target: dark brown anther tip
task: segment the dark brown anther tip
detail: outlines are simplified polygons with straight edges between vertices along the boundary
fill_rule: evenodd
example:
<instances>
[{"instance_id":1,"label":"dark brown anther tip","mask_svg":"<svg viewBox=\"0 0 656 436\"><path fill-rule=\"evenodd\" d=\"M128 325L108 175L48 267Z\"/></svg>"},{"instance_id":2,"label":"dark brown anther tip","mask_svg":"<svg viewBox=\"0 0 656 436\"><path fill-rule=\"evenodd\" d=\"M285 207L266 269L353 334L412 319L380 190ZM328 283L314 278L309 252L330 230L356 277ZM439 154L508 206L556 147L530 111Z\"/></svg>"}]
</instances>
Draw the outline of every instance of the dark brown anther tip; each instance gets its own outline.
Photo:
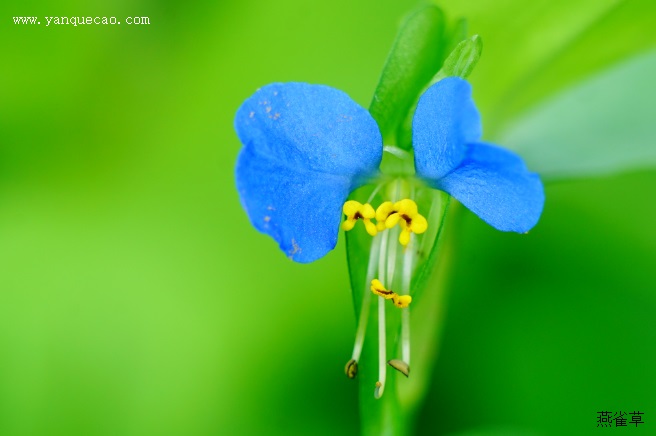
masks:
<instances>
[{"instance_id":1,"label":"dark brown anther tip","mask_svg":"<svg viewBox=\"0 0 656 436\"><path fill-rule=\"evenodd\" d=\"M355 359L351 359L346 363L345 368L345 374L346 374L348 378L353 379L357 376L358 369L358 365L356 360Z\"/></svg>"}]
</instances>

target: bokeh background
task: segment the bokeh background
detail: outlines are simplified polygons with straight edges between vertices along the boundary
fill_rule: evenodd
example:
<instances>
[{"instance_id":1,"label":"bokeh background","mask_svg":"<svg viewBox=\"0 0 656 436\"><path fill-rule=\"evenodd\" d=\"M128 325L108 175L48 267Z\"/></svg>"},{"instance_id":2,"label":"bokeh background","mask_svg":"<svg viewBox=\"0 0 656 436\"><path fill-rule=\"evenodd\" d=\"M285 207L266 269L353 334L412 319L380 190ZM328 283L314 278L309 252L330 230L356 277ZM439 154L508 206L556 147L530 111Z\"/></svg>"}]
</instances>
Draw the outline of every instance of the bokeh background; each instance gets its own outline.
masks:
<instances>
[{"instance_id":1,"label":"bokeh background","mask_svg":"<svg viewBox=\"0 0 656 436\"><path fill-rule=\"evenodd\" d=\"M240 145L231 125L235 109L258 87L277 80L323 83L343 90L367 107L401 18L418 3L394 0L162 2L158 1L71 2L11 1L0 4L2 56L0 71L0 435L74 435L358 434L357 386L341 372L350 354L355 326L342 239L334 252L310 266L291 263L270 239L255 232L239 205L232 172ZM656 173L645 160L638 169L546 183L547 202L541 222L527 237L496 232L467 211L456 224L457 242L439 356L416 430L419 434L584 434L596 432L597 411L644 411L642 433L656 429L656 226ZM508 122L549 96L585 80L594 70L581 68L577 59L602 57L593 67L602 70L618 60L598 55L655 15L648 1L638 15L624 12L624 2L577 1L560 8L549 2L453 2L442 2L449 17L469 16L471 32L483 35L484 54L471 79L491 140ZM150 26L14 26L12 16L149 16ZM597 26L596 42L580 55L561 58L568 37L581 41L581 29L616 12L626 15L617 27ZM512 89L521 72L537 70L560 58L547 78L508 105L500 88ZM549 79L568 71L579 72L556 86ZM637 54L655 46L650 42L634 49Z\"/></svg>"}]
</instances>

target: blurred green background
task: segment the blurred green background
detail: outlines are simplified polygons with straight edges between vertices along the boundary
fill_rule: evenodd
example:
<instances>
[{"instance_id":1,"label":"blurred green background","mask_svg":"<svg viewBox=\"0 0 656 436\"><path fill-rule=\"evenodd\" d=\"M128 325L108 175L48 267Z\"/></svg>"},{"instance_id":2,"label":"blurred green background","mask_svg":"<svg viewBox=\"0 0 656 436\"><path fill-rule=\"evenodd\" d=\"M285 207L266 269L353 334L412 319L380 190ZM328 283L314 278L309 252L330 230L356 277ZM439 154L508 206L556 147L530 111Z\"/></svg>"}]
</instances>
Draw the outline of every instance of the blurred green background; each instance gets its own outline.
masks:
<instances>
[{"instance_id":1,"label":"blurred green background","mask_svg":"<svg viewBox=\"0 0 656 436\"><path fill-rule=\"evenodd\" d=\"M52 435L358 434L357 386L341 372L350 355L355 326L343 245L319 262L305 266L290 262L270 239L255 232L239 205L232 172L240 145L231 125L236 108L258 87L277 80L323 83L343 90L367 107L401 17L418 3L408 0L307 2L299 0L195 2L77 2L7 1L0 6L3 58L0 70L0 435ZM442 343L429 395L418 420L418 434L584 434L596 432L597 411L644 411L642 432L656 429L656 291L656 170L641 171L547 184L545 215L528 237L496 232L466 210L454 225L458 236ZM449 17L468 15L471 33L480 33L484 40L483 58L471 78L487 131L495 134L509 120L558 88L549 79L563 71L576 72L558 85L574 85L590 74L573 56L566 56L542 77L528 76L536 84L509 105L501 89L513 89L521 72L532 71L561 52L560 37L578 36L575 25L622 7L620 1L602 10L599 2L580 1L559 9L539 0L506 19L513 2L454 2L442 2ZM151 26L14 26L11 16L149 16ZM648 6L611 29L597 29L610 42L584 51L597 69L613 63L611 41L632 31L635 17L653 17L653 7Z\"/></svg>"}]
</instances>

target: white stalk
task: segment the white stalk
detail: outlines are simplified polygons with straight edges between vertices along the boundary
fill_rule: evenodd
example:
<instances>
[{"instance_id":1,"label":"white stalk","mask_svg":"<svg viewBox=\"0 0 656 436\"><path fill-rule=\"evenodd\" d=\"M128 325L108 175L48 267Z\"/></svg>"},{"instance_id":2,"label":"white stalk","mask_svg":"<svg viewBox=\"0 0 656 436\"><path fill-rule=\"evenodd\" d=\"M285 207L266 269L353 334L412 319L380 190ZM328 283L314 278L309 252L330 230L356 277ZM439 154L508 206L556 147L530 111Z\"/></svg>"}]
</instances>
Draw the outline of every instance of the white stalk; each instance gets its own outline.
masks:
<instances>
[{"instance_id":1,"label":"white stalk","mask_svg":"<svg viewBox=\"0 0 656 436\"><path fill-rule=\"evenodd\" d=\"M387 365L386 356L386 342L385 319L385 299L382 297L378 297L378 318L379 340L379 378L375 390L374 395L376 399L379 399L383 394L385 386Z\"/></svg>"},{"instance_id":2,"label":"white stalk","mask_svg":"<svg viewBox=\"0 0 656 436\"><path fill-rule=\"evenodd\" d=\"M358 322L355 341L352 355L352 359L357 362L360 358L362 352L366 329L368 323L371 301L372 292L370 291L369 286L374 277L376 265L380 255L380 251L381 240L383 236L381 235L373 238L370 254L366 278L366 282L364 284L364 294L362 300L362 304Z\"/></svg>"}]
</instances>

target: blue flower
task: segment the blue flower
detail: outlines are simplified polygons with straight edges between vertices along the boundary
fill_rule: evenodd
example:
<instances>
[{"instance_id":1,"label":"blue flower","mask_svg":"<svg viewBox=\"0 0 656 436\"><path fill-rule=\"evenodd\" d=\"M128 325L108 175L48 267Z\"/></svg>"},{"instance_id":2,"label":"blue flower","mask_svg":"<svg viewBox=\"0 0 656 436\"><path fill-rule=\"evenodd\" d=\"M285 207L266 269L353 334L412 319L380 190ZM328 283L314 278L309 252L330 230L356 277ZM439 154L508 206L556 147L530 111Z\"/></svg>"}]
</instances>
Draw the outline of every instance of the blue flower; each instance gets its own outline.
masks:
<instances>
[{"instance_id":1,"label":"blue flower","mask_svg":"<svg viewBox=\"0 0 656 436\"><path fill-rule=\"evenodd\" d=\"M256 229L273 237L288 256L297 262L311 262L323 256L336 246L344 202L352 191L378 177L383 151L382 139L377 124L370 114L341 91L326 86L301 83L277 83L263 87L243 103L236 114L235 127L243 146L236 165L237 186L242 204ZM471 96L471 86L464 79L449 77L434 84L420 97L413 119L413 145L416 176L429 186L449 193L486 222L499 230L525 233L538 222L544 203L543 187L538 176L528 171L520 157L509 151L481 141L481 120Z\"/></svg>"}]
</instances>

